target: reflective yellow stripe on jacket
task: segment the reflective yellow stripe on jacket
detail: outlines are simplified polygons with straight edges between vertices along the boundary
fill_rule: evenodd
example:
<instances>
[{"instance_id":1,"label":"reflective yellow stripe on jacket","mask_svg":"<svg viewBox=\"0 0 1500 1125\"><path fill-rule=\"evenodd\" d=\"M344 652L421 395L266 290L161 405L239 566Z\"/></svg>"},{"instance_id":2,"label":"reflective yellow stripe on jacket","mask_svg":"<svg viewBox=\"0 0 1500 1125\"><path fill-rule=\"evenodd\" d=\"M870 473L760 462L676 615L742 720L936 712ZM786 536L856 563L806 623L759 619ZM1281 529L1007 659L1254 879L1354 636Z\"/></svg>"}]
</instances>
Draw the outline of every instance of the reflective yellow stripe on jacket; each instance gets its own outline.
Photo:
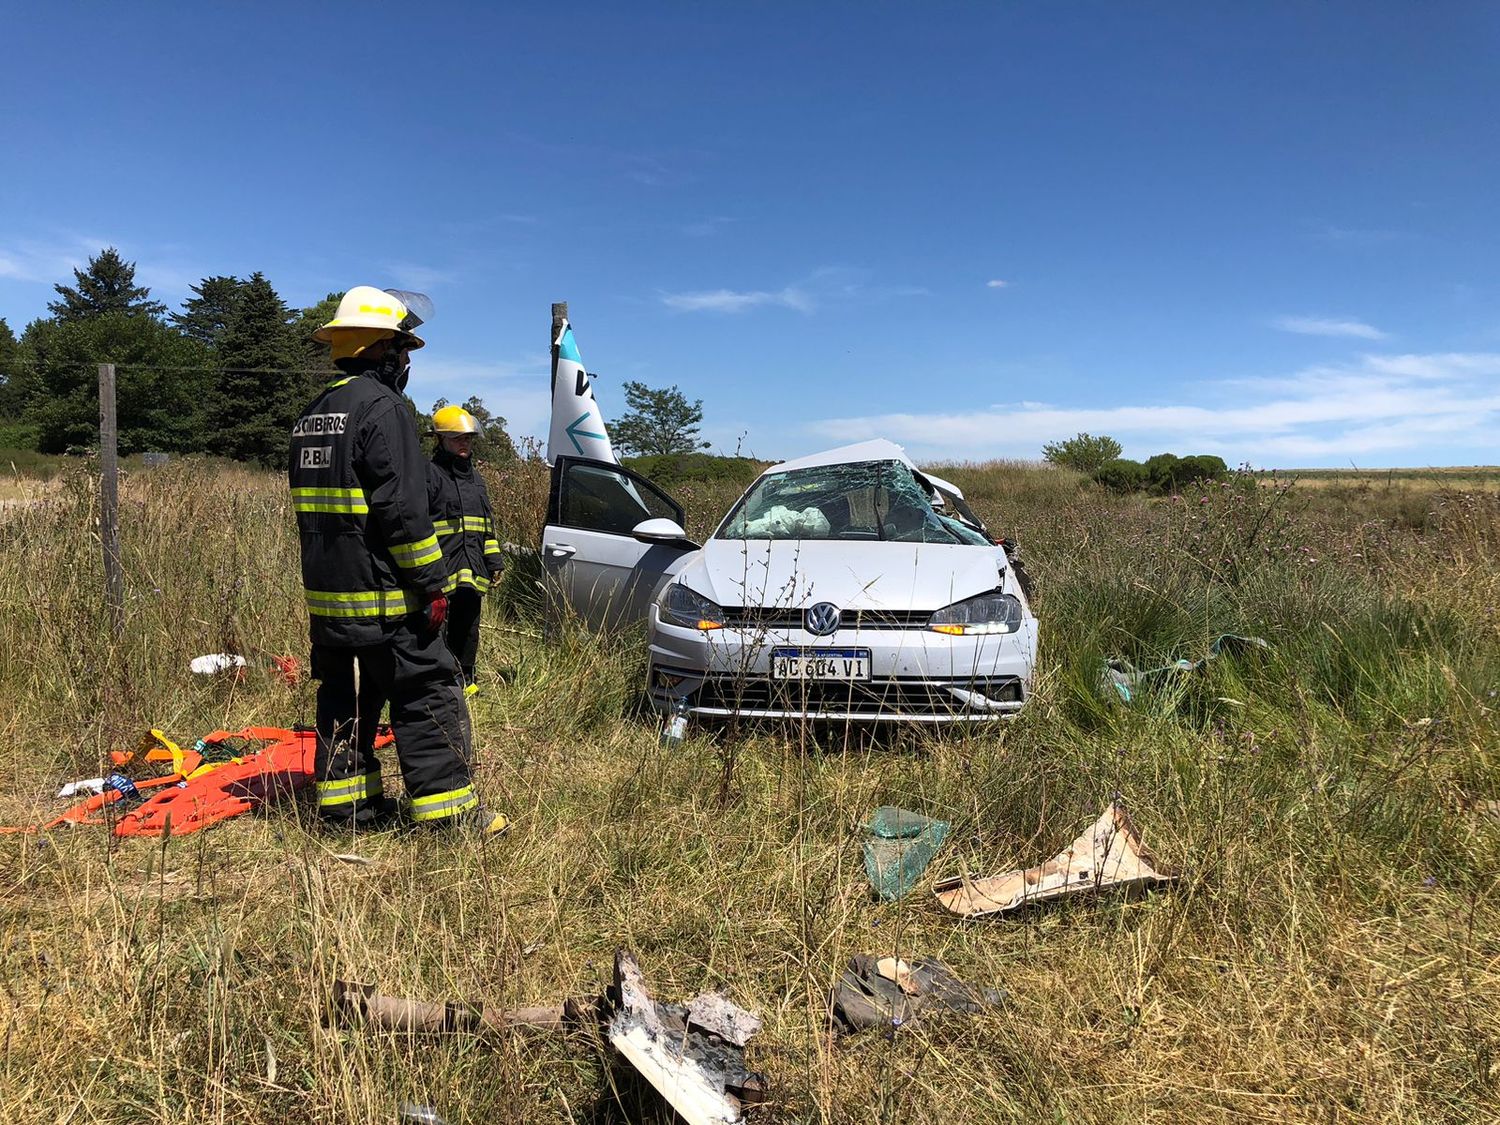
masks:
<instances>
[{"instance_id":1,"label":"reflective yellow stripe on jacket","mask_svg":"<svg viewBox=\"0 0 1500 1125\"><path fill-rule=\"evenodd\" d=\"M451 594L460 586L469 587L481 593L487 592L492 584L486 575L477 575L471 570L467 568L462 568L449 576L443 587L443 592Z\"/></svg>"},{"instance_id":2,"label":"reflective yellow stripe on jacket","mask_svg":"<svg viewBox=\"0 0 1500 1125\"><path fill-rule=\"evenodd\" d=\"M369 510L362 488L313 487L291 488L294 510L300 513L307 512L349 514L367 514Z\"/></svg>"},{"instance_id":3,"label":"reflective yellow stripe on jacket","mask_svg":"<svg viewBox=\"0 0 1500 1125\"><path fill-rule=\"evenodd\" d=\"M342 618L400 616L417 611L419 607L413 595L403 590L366 591L360 592L336 592L305 590L306 604L310 614L323 617Z\"/></svg>"},{"instance_id":4,"label":"reflective yellow stripe on jacket","mask_svg":"<svg viewBox=\"0 0 1500 1125\"><path fill-rule=\"evenodd\" d=\"M443 560L442 552L435 534L412 543L391 545L390 552L397 565L403 568L412 569Z\"/></svg>"},{"instance_id":5,"label":"reflective yellow stripe on jacket","mask_svg":"<svg viewBox=\"0 0 1500 1125\"><path fill-rule=\"evenodd\" d=\"M466 516L461 519L438 520L434 522L434 528L437 535L444 538L461 532L472 532L484 535L490 534L490 521L484 516Z\"/></svg>"}]
</instances>

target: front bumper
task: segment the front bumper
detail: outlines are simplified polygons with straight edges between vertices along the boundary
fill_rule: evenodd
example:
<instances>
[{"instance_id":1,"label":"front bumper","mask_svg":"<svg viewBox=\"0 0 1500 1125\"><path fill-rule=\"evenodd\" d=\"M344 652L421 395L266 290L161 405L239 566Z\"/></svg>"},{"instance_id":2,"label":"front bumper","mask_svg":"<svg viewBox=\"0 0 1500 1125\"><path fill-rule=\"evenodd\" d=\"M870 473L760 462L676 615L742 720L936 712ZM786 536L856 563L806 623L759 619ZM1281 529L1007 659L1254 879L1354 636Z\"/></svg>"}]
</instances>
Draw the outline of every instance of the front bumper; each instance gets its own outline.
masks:
<instances>
[{"instance_id":1,"label":"front bumper","mask_svg":"<svg viewBox=\"0 0 1500 1125\"><path fill-rule=\"evenodd\" d=\"M1037 623L1029 616L1018 633L995 636L951 637L921 629L843 629L828 637L817 637L798 629L723 629L704 632L663 623L653 605L650 618L649 699L658 710L669 710L677 699L687 699L689 713L699 716L936 724L987 722L1015 715L1029 698L1036 655ZM769 673L773 648L869 648L871 679L863 682L774 681Z\"/></svg>"}]
</instances>

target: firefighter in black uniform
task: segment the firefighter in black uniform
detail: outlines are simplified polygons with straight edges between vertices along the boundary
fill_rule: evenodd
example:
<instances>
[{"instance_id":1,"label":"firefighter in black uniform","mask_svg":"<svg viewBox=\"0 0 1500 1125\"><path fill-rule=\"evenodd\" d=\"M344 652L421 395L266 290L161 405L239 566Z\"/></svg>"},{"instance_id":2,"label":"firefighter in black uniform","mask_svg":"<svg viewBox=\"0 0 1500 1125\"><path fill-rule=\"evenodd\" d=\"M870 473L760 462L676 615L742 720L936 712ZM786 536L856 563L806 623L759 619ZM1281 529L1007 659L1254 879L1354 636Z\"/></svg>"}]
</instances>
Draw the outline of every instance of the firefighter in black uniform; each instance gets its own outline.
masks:
<instances>
[{"instance_id":1,"label":"firefighter in black uniform","mask_svg":"<svg viewBox=\"0 0 1500 1125\"><path fill-rule=\"evenodd\" d=\"M445 587L449 600L445 638L462 671L466 696L478 691L475 677L483 595L500 580L503 564L486 485L471 463L472 445L480 427L473 415L460 406L448 405L435 412L433 419L438 444L428 468L428 505L449 574Z\"/></svg>"},{"instance_id":2,"label":"firefighter in black uniform","mask_svg":"<svg viewBox=\"0 0 1500 1125\"><path fill-rule=\"evenodd\" d=\"M410 330L422 322L410 307L426 299L360 285L343 296L334 319L313 334L329 345L340 374L306 408L292 430L288 476L300 533L303 583L310 621L312 675L318 679L316 784L318 811L328 822L365 826L385 820L398 808L385 792L373 742L382 707L387 701L412 821L432 825L459 825L489 836L506 830L508 819L482 805L470 779L471 734L457 664L439 636L447 611L445 568L426 503L426 473L415 423L401 393L408 375L408 352L424 345Z\"/></svg>"}]
</instances>

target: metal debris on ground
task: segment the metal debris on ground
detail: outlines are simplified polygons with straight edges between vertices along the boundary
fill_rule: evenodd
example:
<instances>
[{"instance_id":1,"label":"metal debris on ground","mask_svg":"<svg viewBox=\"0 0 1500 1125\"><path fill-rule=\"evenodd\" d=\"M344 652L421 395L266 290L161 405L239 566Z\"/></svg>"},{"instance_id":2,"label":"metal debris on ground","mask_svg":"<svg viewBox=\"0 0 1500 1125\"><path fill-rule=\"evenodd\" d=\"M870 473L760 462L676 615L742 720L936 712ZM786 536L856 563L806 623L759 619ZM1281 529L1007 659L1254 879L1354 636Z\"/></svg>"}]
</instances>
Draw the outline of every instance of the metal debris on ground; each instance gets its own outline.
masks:
<instances>
[{"instance_id":1,"label":"metal debris on ground","mask_svg":"<svg viewBox=\"0 0 1500 1125\"><path fill-rule=\"evenodd\" d=\"M1103 693L1112 694L1127 704L1133 702L1140 688L1167 674L1186 674L1201 670L1225 651L1239 653L1254 649L1271 649L1270 643L1259 637L1225 634L1213 641L1204 657L1195 661L1180 659L1156 668L1138 669L1124 658L1108 658L1101 673L1100 687Z\"/></svg>"},{"instance_id":2,"label":"metal debris on ground","mask_svg":"<svg viewBox=\"0 0 1500 1125\"><path fill-rule=\"evenodd\" d=\"M862 954L852 957L832 992L830 1017L841 1032L851 1033L876 1027L896 1029L916 1021L921 1016L943 1012L973 1014L1001 1002L1004 994L992 989L980 992L959 980L941 960L931 959L906 961L898 958Z\"/></svg>"},{"instance_id":3,"label":"metal debris on ground","mask_svg":"<svg viewBox=\"0 0 1500 1125\"><path fill-rule=\"evenodd\" d=\"M1145 848L1122 800L1114 799L1095 823L1057 855L1037 866L982 878L963 875L941 881L933 889L939 901L949 910L971 919L1016 910L1026 905L1072 895L1114 888L1141 888L1178 879L1178 874L1160 865Z\"/></svg>"},{"instance_id":4,"label":"metal debris on ground","mask_svg":"<svg viewBox=\"0 0 1500 1125\"><path fill-rule=\"evenodd\" d=\"M332 995L332 1014L337 1023L384 1031L420 1034L441 1034L462 1032L527 1030L560 1031L595 1006L589 1001L570 1001L566 1004L512 1009L502 1009L481 1003L460 1001L426 1002L384 996L368 985L335 980Z\"/></svg>"},{"instance_id":5,"label":"metal debris on ground","mask_svg":"<svg viewBox=\"0 0 1500 1125\"><path fill-rule=\"evenodd\" d=\"M598 1026L613 1049L656 1090L688 1125L728 1125L743 1121L743 1107L764 1101L767 1092L764 1077L745 1068L744 1046L762 1028L760 1018L716 992L704 992L685 1004L661 1004L650 997L635 957L623 950L616 952L614 981L603 998L570 1000L560 1005L506 1010L475 1002L424 1002L383 996L367 985L335 980L330 1014L335 1023L398 1033L448 1033L490 1031L560 1031L576 1027Z\"/></svg>"},{"instance_id":6,"label":"metal debris on ground","mask_svg":"<svg viewBox=\"0 0 1500 1125\"><path fill-rule=\"evenodd\" d=\"M867 825L869 836L862 847L867 878L884 901L894 901L909 893L929 865L949 832L950 823L892 806L882 806L871 816Z\"/></svg>"},{"instance_id":7,"label":"metal debris on ground","mask_svg":"<svg viewBox=\"0 0 1500 1125\"><path fill-rule=\"evenodd\" d=\"M615 956L615 979L608 996L614 1007L606 1028L606 1037L614 1049L657 1090L688 1125L725 1125L743 1120L743 1106L764 1100L766 1088L764 1077L746 1069L743 1046L760 1026L759 1018L714 993L702 994L687 1005L658 1003L650 997L635 957L621 949ZM692 1013L707 1014L712 1027L699 1026ZM721 1034L725 1029L734 1031L733 1039Z\"/></svg>"}]
</instances>

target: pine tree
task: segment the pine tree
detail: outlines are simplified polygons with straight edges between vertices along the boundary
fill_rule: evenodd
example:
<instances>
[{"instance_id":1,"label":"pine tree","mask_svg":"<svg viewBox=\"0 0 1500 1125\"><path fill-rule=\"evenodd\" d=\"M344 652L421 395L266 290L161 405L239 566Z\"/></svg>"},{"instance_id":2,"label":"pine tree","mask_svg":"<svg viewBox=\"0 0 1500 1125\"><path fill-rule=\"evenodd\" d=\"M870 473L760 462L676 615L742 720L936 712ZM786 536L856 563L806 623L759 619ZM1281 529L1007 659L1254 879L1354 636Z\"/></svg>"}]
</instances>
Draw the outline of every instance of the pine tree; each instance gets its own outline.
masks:
<instances>
[{"instance_id":1,"label":"pine tree","mask_svg":"<svg viewBox=\"0 0 1500 1125\"><path fill-rule=\"evenodd\" d=\"M203 279L199 284L191 287L195 295L183 302L183 312L170 314L170 322L182 335L212 347L217 345L234 314L246 283L233 276L212 276Z\"/></svg>"},{"instance_id":2,"label":"pine tree","mask_svg":"<svg viewBox=\"0 0 1500 1125\"><path fill-rule=\"evenodd\" d=\"M156 319L165 312L165 304L148 300L149 288L135 285L135 263L124 261L115 247L108 247L90 259L87 270L74 269L76 288L57 283L54 288L62 300L49 303L49 309L60 322L85 320L113 313Z\"/></svg>"},{"instance_id":3,"label":"pine tree","mask_svg":"<svg viewBox=\"0 0 1500 1125\"><path fill-rule=\"evenodd\" d=\"M0 318L0 419L14 418L19 413L22 382L19 378L18 345L14 335L4 318Z\"/></svg>"},{"instance_id":4,"label":"pine tree","mask_svg":"<svg viewBox=\"0 0 1500 1125\"><path fill-rule=\"evenodd\" d=\"M236 309L218 340L217 355L221 367L206 417L204 448L209 452L239 460L255 461L270 466L284 464L289 430L301 405L302 366L305 358L291 331L292 315L267 279L258 271L243 283Z\"/></svg>"},{"instance_id":5,"label":"pine tree","mask_svg":"<svg viewBox=\"0 0 1500 1125\"><path fill-rule=\"evenodd\" d=\"M199 408L207 381L209 358L202 345L184 338L157 318L117 311L80 319L39 319L28 326L20 340L20 368L26 375L21 396L21 419L36 431L37 448L46 453L93 448L98 441L98 363L116 363L118 440L121 453L156 451L185 452L197 448Z\"/></svg>"}]
</instances>

